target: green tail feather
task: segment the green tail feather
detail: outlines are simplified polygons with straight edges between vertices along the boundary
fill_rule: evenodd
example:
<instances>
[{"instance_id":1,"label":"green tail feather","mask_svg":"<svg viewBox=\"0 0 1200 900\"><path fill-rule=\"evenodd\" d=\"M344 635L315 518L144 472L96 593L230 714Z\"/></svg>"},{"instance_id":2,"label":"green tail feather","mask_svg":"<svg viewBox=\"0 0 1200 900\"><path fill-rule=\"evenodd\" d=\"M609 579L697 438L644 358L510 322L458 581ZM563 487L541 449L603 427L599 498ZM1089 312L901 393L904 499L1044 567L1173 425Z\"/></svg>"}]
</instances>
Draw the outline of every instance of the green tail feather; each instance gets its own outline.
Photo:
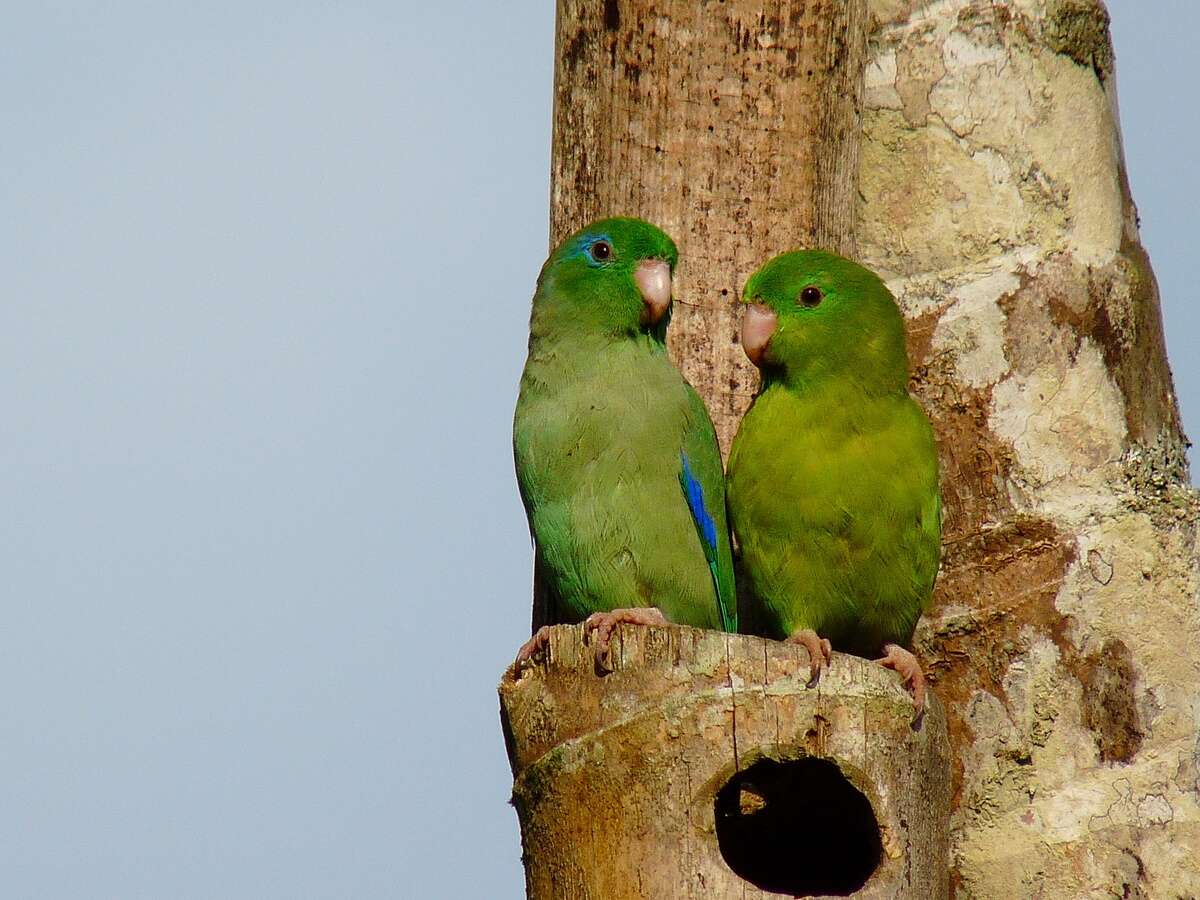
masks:
<instances>
[{"instance_id":1,"label":"green tail feather","mask_svg":"<svg viewBox=\"0 0 1200 900\"><path fill-rule=\"evenodd\" d=\"M725 632L736 633L738 629L736 608L732 609L721 589L721 583L718 564L714 558L709 558L708 562L714 585L717 593L719 608Z\"/></svg>"}]
</instances>

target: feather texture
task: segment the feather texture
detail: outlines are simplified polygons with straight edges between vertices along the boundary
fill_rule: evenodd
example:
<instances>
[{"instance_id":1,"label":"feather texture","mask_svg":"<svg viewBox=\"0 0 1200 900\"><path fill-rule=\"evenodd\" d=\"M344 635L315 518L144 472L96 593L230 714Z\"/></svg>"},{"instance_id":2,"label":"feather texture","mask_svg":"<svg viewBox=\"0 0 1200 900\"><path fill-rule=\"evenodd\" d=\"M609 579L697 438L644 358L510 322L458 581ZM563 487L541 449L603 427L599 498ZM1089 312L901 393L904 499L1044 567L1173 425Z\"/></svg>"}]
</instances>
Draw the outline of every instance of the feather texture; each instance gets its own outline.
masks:
<instances>
[{"instance_id":1,"label":"feather texture","mask_svg":"<svg viewBox=\"0 0 1200 900\"><path fill-rule=\"evenodd\" d=\"M716 435L704 404L669 359L664 342L666 315L653 325L642 322L643 303L632 273L641 259L675 260L675 248L665 233L633 218L597 222L563 242L543 267L533 304L528 358L522 375L513 432L517 476L535 544L536 566L542 585L537 625L580 621L593 612L654 605L673 623L717 629L729 626L734 595L732 557L726 517L723 470ZM602 238L612 250L599 261L591 251ZM687 456L688 482L681 478L681 451Z\"/></svg>"},{"instance_id":2,"label":"feather texture","mask_svg":"<svg viewBox=\"0 0 1200 900\"><path fill-rule=\"evenodd\" d=\"M720 573L718 538L716 522L707 510L704 497L704 489L693 473L686 452L680 451L681 466L679 479L698 533L702 541L705 557L708 564L719 604L723 628L728 632L737 632L736 608L733 597L724 595Z\"/></svg>"},{"instance_id":3,"label":"feather texture","mask_svg":"<svg viewBox=\"0 0 1200 900\"><path fill-rule=\"evenodd\" d=\"M715 555L717 546L716 524L706 509L703 493L703 488L692 472L686 452L680 452L681 461L680 482L683 488L691 512L704 543L706 556Z\"/></svg>"},{"instance_id":4,"label":"feather texture","mask_svg":"<svg viewBox=\"0 0 1200 900\"><path fill-rule=\"evenodd\" d=\"M779 639L808 628L831 640L834 648L865 656L878 655L885 643L907 643L932 593L940 552L940 507L937 457L931 425L907 390L908 365L902 316L890 293L874 273L831 253L797 252L780 255L753 275L745 287L745 301L767 305L779 318L761 360L763 385L739 427L730 452L728 484L730 515L741 550L742 628Z\"/></svg>"}]
</instances>

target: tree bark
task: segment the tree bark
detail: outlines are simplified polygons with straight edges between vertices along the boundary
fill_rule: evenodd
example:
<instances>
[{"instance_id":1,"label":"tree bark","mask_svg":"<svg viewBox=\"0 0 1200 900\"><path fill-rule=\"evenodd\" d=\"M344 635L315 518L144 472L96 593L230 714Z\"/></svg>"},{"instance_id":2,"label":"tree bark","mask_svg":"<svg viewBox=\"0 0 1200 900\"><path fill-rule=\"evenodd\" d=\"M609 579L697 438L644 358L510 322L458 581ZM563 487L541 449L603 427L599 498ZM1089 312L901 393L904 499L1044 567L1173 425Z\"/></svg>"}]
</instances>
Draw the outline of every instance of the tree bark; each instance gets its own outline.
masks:
<instances>
[{"instance_id":1,"label":"tree bark","mask_svg":"<svg viewBox=\"0 0 1200 900\"><path fill-rule=\"evenodd\" d=\"M959 897L1200 897L1199 709L1200 615L1197 610L1196 497L1189 487L1180 424L1166 357L1155 281L1140 241L1121 150L1107 12L1097 0L871 0L874 23L864 103L857 238L860 257L888 280L909 318L914 391L934 421L941 459L945 514L943 563L932 614L918 627L917 648L945 703L955 759L954 874Z\"/></svg>"}]
</instances>

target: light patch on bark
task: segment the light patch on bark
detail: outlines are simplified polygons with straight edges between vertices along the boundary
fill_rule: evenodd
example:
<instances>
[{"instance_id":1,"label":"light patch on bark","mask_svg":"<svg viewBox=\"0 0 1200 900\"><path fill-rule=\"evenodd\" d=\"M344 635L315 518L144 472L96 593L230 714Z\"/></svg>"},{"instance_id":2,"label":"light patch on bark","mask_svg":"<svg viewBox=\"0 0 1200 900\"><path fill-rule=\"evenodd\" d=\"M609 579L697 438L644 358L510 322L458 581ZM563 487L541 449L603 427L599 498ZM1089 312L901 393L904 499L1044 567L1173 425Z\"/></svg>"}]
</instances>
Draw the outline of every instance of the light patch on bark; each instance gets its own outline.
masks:
<instances>
[{"instance_id":1,"label":"light patch on bark","mask_svg":"<svg viewBox=\"0 0 1200 900\"><path fill-rule=\"evenodd\" d=\"M988 37L976 28L970 37L959 31L946 32L946 51L942 54L948 75L931 88L930 101L932 109L951 131L978 147L1018 150L1021 132L1039 117L1027 80L1018 77L1021 69L1030 65L1030 60L1022 55L1014 54L1002 45L980 43Z\"/></svg>"},{"instance_id":2,"label":"light patch on bark","mask_svg":"<svg viewBox=\"0 0 1200 900\"><path fill-rule=\"evenodd\" d=\"M989 423L994 433L1012 444L1023 467L1023 474L1033 487L1041 488L1053 481L1079 475L1119 459L1124 449L1124 410L1121 395L1110 377L1098 348L1089 340L1083 339L1073 364L1059 370L1048 365L1026 376L1014 375L997 384L993 396L994 407Z\"/></svg>"},{"instance_id":3,"label":"light patch on bark","mask_svg":"<svg viewBox=\"0 0 1200 900\"><path fill-rule=\"evenodd\" d=\"M1029 229L1024 203L1016 184L996 184L992 160L966 152L960 140L943 128L912 130L900 113L882 109L866 116L860 191L873 215L861 222L859 240L865 260L886 278L924 271L955 268L966 263L981 263L1024 243L1022 235Z\"/></svg>"},{"instance_id":4,"label":"light patch on bark","mask_svg":"<svg viewBox=\"0 0 1200 900\"><path fill-rule=\"evenodd\" d=\"M933 257L919 262L941 267L956 255L954 245L979 236L1000 253L1021 241L1047 246L1062 242L1084 262L1099 265L1111 259L1119 247L1125 218L1118 168L1119 153L1110 103L1095 75L1064 55L1043 52L1020 42L996 39L1002 25L974 4L949 4L960 14L951 14L938 3L926 7L905 27L888 32L889 45L874 57L878 65L870 71L868 107L877 114L902 104L904 125L933 133L924 120L931 114L959 143L931 143L933 136L910 143L906 154L921 171L914 179L901 173L896 180L909 186L921 176L943 195L914 198L916 208L943 200L955 207L956 193L978 205L983 218L1020 225L1008 233L960 217L947 229L934 227L945 257L930 248L907 246L908 253L926 251ZM986 151L1005 165L990 164L995 190L981 190L969 167L956 160L956 152L974 159ZM997 196L1007 189L1020 193L1023 203L997 205ZM867 128L886 130L889 120L871 116ZM892 93L884 76L896 72ZM884 132L878 142L885 145L896 141ZM893 172L883 168L877 175L886 180ZM864 177L873 170L864 156Z\"/></svg>"},{"instance_id":5,"label":"light patch on bark","mask_svg":"<svg viewBox=\"0 0 1200 900\"><path fill-rule=\"evenodd\" d=\"M1174 527L1162 533L1148 514L1129 514L1103 520L1080 533L1078 540L1081 551L1055 601L1058 609L1081 625L1076 641L1084 654L1095 650L1108 638L1119 638L1129 646L1141 687L1135 699L1155 737L1167 741L1192 740L1200 731L1200 713L1195 686L1200 679L1200 608L1195 601L1198 583L1195 554L1195 539L1190 529Z\"/></svg>"},{"instance_id":6,"label":"light patch on bark","mask_svg":"<svg viewBox=\"0 0 1200 900\"><path fill-rule=\"evenodd\" d=\"M1137 236L1136 217L1122 166L1105 11L1095 0L872 0L875 22L861 149L859 250L865 261L886 276L911 323L916 382L943 445L944 470L957 475L942 493L955 498L961 477L980 469L1003 488L985 503L959 497L954 528L979 550L949 549L932 615L918 629L918 644L936 663L950 718L961 774L953 828L959 897L1196 896L1200 845L1200 620L1196 555L1197 499L1186 483L1173 393L1161 355L1156 289ZM956 653L979 652L956 669Z\"/></svg>"},{"instance_id":7,"label":"light patch on bark","mask_svg":"<svg viewBox=\"0 0 1200 900\"><path fill-rule=\"evenodd\" d=\"M1004 678L1003 684L1010 712L1016 725L1033 754L1047 757L1048 762L1056 761L1059 748L1051 747L1056 731L1050 727L1051 723L1059 723L1063 716L1070 718L1069 702L1072 689L1060 664L1061 656L1059 649L1052 641L1030 629L1025 629L1023 635L1029 650L1011 665Z\"/></svg>"},{"instance_id":8,"label":"light patch on bark","mask_svg":"<svg viewBox=\"0 0 1200 900\"><path fill-rule=\"evenodd\" d=\"M959 287L953 294L955 302L939 319L933 335L934 353L951 352L955 355L955 371L961 381L979 388L994 384L1008 371L1003 339L1005 314L996 302L1000 297L1016 289L1020 283L1013 269L1001 269Z\"/></svg>"},{"instance_id":9,"label":"light patch on bark","mask_svg":"<svg viewBox=\"0 0 1200 900\"><path fill-rule=\"evenodd\" d=\"M882 53L870 62L865 73L865 95L867 105L875 108L902 109L903 103L896 88L897 74L895 52Z\"/></svg>"},{"instance_id":10,"label":"light patch on bark","mask_svg":"<svg viewBox=\"0 0 1200 900\"><path fill-rule=\"evenodd\" d=\"M1029 145L1034 157L1043 161L1046 174L1065 190L1070 224L1067 234L1068 247L1082 263L1102 266L1112 259L1120 245L1123 227L1123 201L1118 172L1119 150L1116 127L1107 98L1094 74L1061 55L1054 55L1042 61L1046 79L1054 88L1045 119L1029 131Z\"/></svg>"}]
</instances>

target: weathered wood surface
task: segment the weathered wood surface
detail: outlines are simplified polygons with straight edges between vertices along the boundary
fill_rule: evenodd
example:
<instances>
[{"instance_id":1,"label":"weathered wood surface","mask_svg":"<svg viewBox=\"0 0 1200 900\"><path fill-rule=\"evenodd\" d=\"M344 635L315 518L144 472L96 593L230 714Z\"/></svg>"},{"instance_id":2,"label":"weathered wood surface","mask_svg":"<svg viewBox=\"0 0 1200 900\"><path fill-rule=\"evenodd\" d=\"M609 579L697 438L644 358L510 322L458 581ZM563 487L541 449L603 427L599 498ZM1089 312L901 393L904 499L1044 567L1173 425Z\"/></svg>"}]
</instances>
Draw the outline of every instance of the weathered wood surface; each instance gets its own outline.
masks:
<instances>
[{"instance_id":1,"label":"weathered wood surface","mask_svg":"<svg viewBox=\"0 0 1200 900\"><path fill-rule=\"evenodd\" d=\"M932 613L917 627L916 648L945 704L954 756L953 872L960 898L1200 896L1200 852L1200 705L1200 606L1197 602L1196 497L1190 488L1153 274L1140 240L1121 148L1113 55L1104 5L1091 0L871 0L874 23L864 96L857 245L862 260L885 277L908 315L914 391L934 421L942 467L945 551Z\"/></svg>"},{"instance_id":2,"label":"weathered wood surface","mask_svg":"<svg viewBox=\"0 0 1200 900\"><path fill-rule=\"evenodd\" d=\"M882 849L879 867L855 897L931 899L948 896L949 753L942 706L933 696L920 729L911 728L913 704L896 675L868 661L839 654L817 686L808 688L809 662L804 648L759 638L671 626L647 628L621 626L613 642L613 672L597 674L592 648L583 642L581 626L557 626L545 660L506 675L500 686L502 714L514 776L513 798L521 823L530 900L646 900L775 897L734 873L722 852L717 833L716 795L736 772L751 770L757 760L814 757L830 760L871 803ZM840 804L825 804L819 788L802 783L798 795L774 796L769 783L757 781L742 789L738 807L749 818L771 814L773 801L801 806L812 796L815 833L798 828L784 842L781 865L815 877L826 858L802 863L806 844L828 838L841 846L862 839L853 822L839 820Z\"/></svg>"}]
</instances>

